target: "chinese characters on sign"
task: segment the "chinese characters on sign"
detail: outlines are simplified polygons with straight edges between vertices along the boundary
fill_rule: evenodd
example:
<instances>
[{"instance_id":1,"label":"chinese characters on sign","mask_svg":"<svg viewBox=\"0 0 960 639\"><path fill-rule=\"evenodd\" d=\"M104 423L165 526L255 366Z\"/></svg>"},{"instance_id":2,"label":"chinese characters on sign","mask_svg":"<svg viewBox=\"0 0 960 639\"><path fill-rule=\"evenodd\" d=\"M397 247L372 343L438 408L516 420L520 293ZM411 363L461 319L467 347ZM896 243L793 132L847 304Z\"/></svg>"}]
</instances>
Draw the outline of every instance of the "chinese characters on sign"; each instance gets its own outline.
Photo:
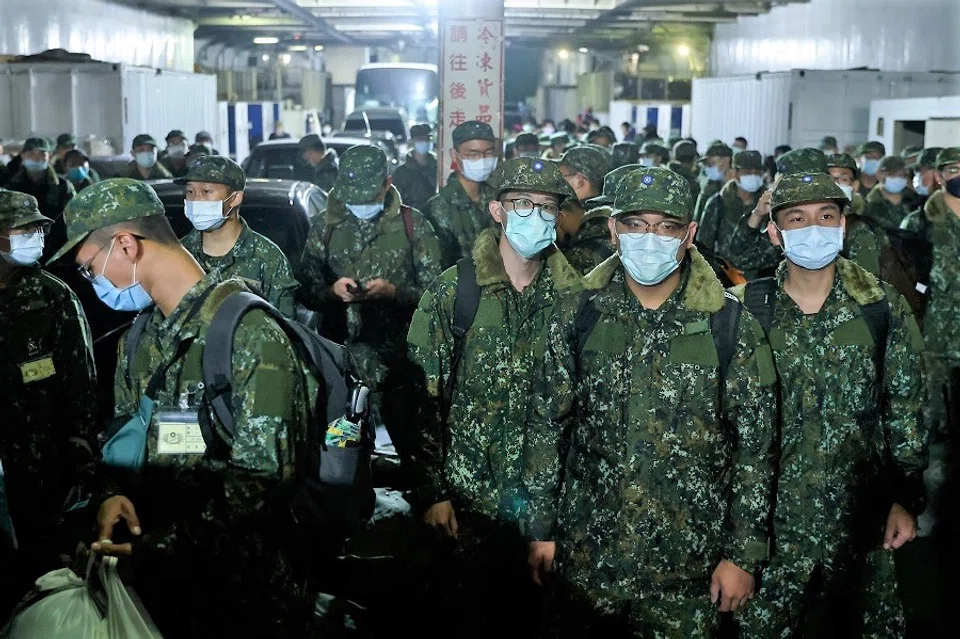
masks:
<instances>
[{"instance_id":1,"label":"chinese characters on sign","mask_svg":"<svg viewBox=\"0 0 960 639\"><path fill-rule=\"evenodd\" d=\"M440 182L445 183L451 168L452 130L469 119L489 123L498 137L502 138L503 86L503 20L446 20L441 23L441 109L439 125L438 152L441 173Z\"/></svg>"}]
</instances>

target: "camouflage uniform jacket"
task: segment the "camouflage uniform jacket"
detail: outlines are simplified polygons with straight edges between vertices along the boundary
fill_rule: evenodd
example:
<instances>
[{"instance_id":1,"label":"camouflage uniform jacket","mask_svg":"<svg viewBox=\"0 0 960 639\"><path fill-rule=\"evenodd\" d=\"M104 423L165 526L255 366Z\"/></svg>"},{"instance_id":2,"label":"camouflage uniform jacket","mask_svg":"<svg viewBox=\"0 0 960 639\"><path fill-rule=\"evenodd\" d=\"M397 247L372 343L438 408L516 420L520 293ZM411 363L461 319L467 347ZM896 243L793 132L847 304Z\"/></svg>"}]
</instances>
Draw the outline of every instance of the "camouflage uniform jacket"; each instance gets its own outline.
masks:
<instances>
[{"instance_id":1,"label":"camouflage uniform jacket","mask_svg":"<svg viewBox=\"0 0 960 639\"><path fill-rule=\"evenodd\" d=\"M138 585L138 592L152 613L162 603L169 607L172 583L177 583L176 600L184 603L165 614L173 627L159 627L166 634L195 636L203 630L237 631L247 636L301 636L305 622L301 585L295 582L281 530L289 526L287 507L306 441L308 380L283 330L258 310L244 316L235 332L233 364L233 408L235 435L229 451L200 454L160 454L158 412L173 410L196 414L217 430L224 428L203 399L202 353L211 319L225 299L235 292L249 290L241 280L220 281L219 274L211 273L193 287L167 318L155 306L131 362L125 358L127 334L120 340L114 390L118 418L134 414L154 372L167 368L153 397L155 406L148 430L144 465L135 484L114 477L105 495L122 491L134 504L143 523L143 534L137 539L133 556L135 572L150 575L150 580ZM159 626L163 612L154 612ZM198 600L190 613L192 597Z\"/></svg>"},{"instance_id":2,"label":"camouflage uniform jacket","mask_svg":"<svg viewBox=\"0 0 960 639\"><path fill-rule=\"evenodd\" d=\"M42 214L54 221L48 230L45 239L42 263L54 255L66 241L66 230L62 216L67 203L76 195L76 191L68 179L60 178L52 167L48 167L44 180L35 182L29 178L25 170L21 168L12 178L7 188L12 190L29 194L36 198Z\"/></svg>"},{"instance_id":3,"label":"camouflage uniform jacket","mask_svg":"<svg viewBox=\"0 0 960 639\"><path fill-rule=\"evenodd\" d=\"M923 335L925 344L931 428L943 428L946 418L943 400L943 387L950 382L951 369L960 366L960 324L957 320L960 306L960 219L946 204L943 191L938 191L929 198L922 212L915 212L903 224L907 230L924 233L931 241L933 252L933 261L929 280L930 298L924 319Z\"/></svg>"},{"instance_id":4,"label":"camouflage uniform jacket","mask_svg":"<svg viewBox=\"0 0 960 639\"><path fill-rule=\"evenodd\" d=\"M820 312L806 316L783 290L786 266L780 266L770 340L781 384L780 461L774 527L777 551L790 556L810 557L827 566L843 569L853 553L878 546L890 507L897 502L915 514L922 509L923 490L922 473L926 466L926 436L922 423L923 387L921 377L922 338L909 306L895 289L848 260L839 257L834 285ZM882 373L875 360L875 347L861 308L884 298L889 302L890 319ZM743 286L732 290L742 299Z\"/></svg>"},{"instance_id":5,"label":"camouflage uniform jacket","mask_svg":"<svg viewBox=\"0 0 960 639\"><path fill-rule=\"evenodd\" d=\"M322 312L328 333L352 346L364 345L352 351L365 370L364 378L370 383L381 381L384 373L377 365L387 366L404 355L406 330L418 300L430 284L441 272L439 241L432 225L417 211L413 210L413 243L407 236L400 211L401 197L393 187L386 196L384 212L373 220L363 221L349 213L345 205L334 198L330 198L326 212L317 218L309 233L297 274L302 286L298 297L307 307ZM381 277L396 286L396 298L363 301L346 306L332 291L332 285L342 277L352 278L361 283Z\"/></svg>"},{"instance_id":6,"label":"camouflage uniform jacket","mask_svg":"<svg viewBox=\"0 0 960 639\"><path fill-rule=\"evenodd\" d=\"M426 164L422 164L415 159L412 151L407 156L403 164L398 167L393 174L393 183L402 196L404 203L419 210L423 210L428 201L437 194L437 173L438 169L436 155L428 154Z\"/></svg>"},{"instance_id":7,"label":"camouflage uniform jacket","mask_svg":"<svg viewBox=\"0 0 960 639\"><path fill-rule=\"evenodd\" d=\"M607 221L610 215L610 207L604 206L590 210L585 216L577 233L562 250L571 266L585 275L614 253Z\"/></svg>"},{"instance_id":8,"label":"camouflage uniform jacket","mask_svg":"<svg viewBox=\"0 0 960 639\"><path fill-rule=\"evenodd\" d=\"M874 221L864 215L865 207L865 201L859 194L855 193L851 204L847 211L846 234L844 240L844 256L853 261L876 277L880 277L881 271L880 265L882 252L888 248L890 243L885 231Z\"/></svg>"},{"instance_id":9,"label":"camouflage uniform jacket","mask_svg":"<svg viewBox=\"0 0 960 639\"><path fill-rule=\"evenodd\" d=\"M745 204L740 196L737 180L729 180L720 191L709 199L703 209L700 217L697 241L708 252L717 257L732 259L733 255L730 250L731 240L741 220L751 214L763 193L763 188L751 195L751 204Z\"/></svg>"},{"instance_id":10,"label":"camouflage uniform jacket","mask_svg":"<svg viewBox=\"0 0 960 639\"><path fill-rule=\"evenodd\" d=\"M329 148L320 164L314 166L304 163L298 165L297 178L299 180L311 182L319 187L328 193L333 187L338 175L339 169L338 157L335 150Z\"/></svg>"},{"instance_id":11,"label":"camouflage uniform jacket","mask_svg":"<svg viewBox=\"0 0 960 639\"><path fill-rule=\"evenodd\" d=\"M699 195L697 198L694 211L694 219L700 219L703 211L710 198L719 193L724 185L724 181L713 181L706 178L700 178L699 183Z\"/></svg>"},{"instance_id":12,"label":"camouflage uniform jacket","mask_svg":"<svg viewBox=\"0 0 960 639\"><path fill-rule=\"evenodd\" d=\"M186 157L183 158L181 166L177 166L174 162L173 158L165 151L162 151L158 157L158 163L163 165L164 168L171 173L174 178L178 178L187 175L189 168L189 162L187 162Z\"/></svg>"},{"instance_id":13,"label":"camouflage uniform jacket","mask_svg":"<svg viewBox=\"0 0 960 639\"><path fill-rule=\"evenodd\" d=\"M899 229L904 218L912 211L916 209L915 193L911 198L912 193L904 189L900 205L894 205L885 198L882 193L882 187L879 183L864 197L866 204L864 215L870 218L884 229L891 230Z\"/></svg>"},{"instance_id":14,"label":"camouflage uniform jacket","mask_svg":"<svg viewBox=\"0 0 960 639\"><path fill-rule=\"evenodd\" d=\"M23 552L43 552L55 554L58 549L42 546L55 527L71 487L90 479L99 424L97 415L96 376L90 331L78 299L64 283L38 268L17 267L12 278L0 292L0 394L4 408L3 426L0 430L0 454L12 520Z\"/></svg>"},{"instance_id":15,"label":"camouflage uniform jacket","mask_svg":"<svg viewBox=\"0 0 960 639\"><path fill-rule=\"evenodd\" d=\"M705 590L711 572L722 558L752 572L768 555L767 521L772 503L774 461L775 371L769 347L759 324L745 309L741 316L734 355L724 381L710 327L710 315L721 310L727 296L705 259L693 248L683 267L681 284L659 310L644 309L627 286L618 256L612 256L584 279L586 289L598 291L593 302L599 314L598 322L579 348L570 325L552 325L547 359L560 369L575 370L577 415L557 510L557 569L570 585L602 608L628 601L646 592L695 584ZM535 501L541 529L548 531L553 499L546 489Z\"/></svg>"},{"instance_id":16,"label":"camouflage uniform jacket","mask_svg":"<svg viewBox=\"0 0 960 639\"><path fill-rule=\"evenodd\" d=\"M456 507L494 519L523 524L529 521L526 504L545 476L553 478L558 470L560 429L557 423L570 409L546 398L569 388L570 378L556 377L544 359L549 327L559 311L561 300L578 300L582 289L580 277L558 250L551 248L535 279L521 294L511 285L499 251L500 233L490 228L479 235L473 249L477 280L481 290L479 305L473 325L466 334L459 371L451 372L454 308L457 290L458 267L450 268L432 284L421 300L408 334L409 355L425 376L426 400L420 462L431 484L420 488L418 497L426 506L452 499ZM456 376L449 409L444 408L443 392L452 373ZM524 533L543 539L543 532L527 528ZM563 322L571 321L576 308L575 301Z\"/></svg>"},{"instance_id":17,"label":"camouflage uniform jacket","mask_svg":"<svg viewBox=\"0 0 960 639\"><path fill-rule=\"evenodd\" d=\"M157 161L152 168L148 176L144 179L139 170L139 166L135 161L131 161L118 177L123 177L138 180L150 180L173 179L173 176L161 162Z\"/></svg>"},{"instance_id":18,"label":"camouflage uniform jacket","mask_svg":"<svg viewBox=\"0 0 960 639\"><path fill-rule=\"evenodd\" d=\"M75 192L78 193L84 189L98 182L94 180L92 176L89 176L79 181L68 178L67 179L71 184L74 188Z\"/></svg>"},{"instance_id":19,"label":"camouflage uniform jacket","mask_svg":"<svg viewBox=\"0 0 960 639\"><path fill-rule=\"evenodd\" d=\"M481 183L479 200L475 202L468 196L454 173L450 175L444 187L440 189L439 193L428 201L424 209L424 215L431 221L440 237L444 267L452 266L457 260L470 255L475 241L480 232L492 226L493 222L488 209L489 202L497 198L489 184Z\"/></svg>"},{"instance_id":20,"label":"camouflage uniform jacket","mask_svg":"<svg viewBox=\"0 0 960 639\"><path fill-rule=\"evenodd\" d=\"M194 257L205 271L210 272L217 270L223 279L240 278L251 281L260 294L286 317L291 319L295 319L295 306L294 297L299 284L294 277L288 260L279 248L267 238L251 229L241 216L242 230L233 248L224 256L216 257L207 255L202 249L202 235L200 231L194 230L181 240L183 245Z\"/></svg>"},{"instance_id":21,"label":"camouflage uniform jacket","mask_svg":"<svg viewBox=\"0 0 960 639\"><path fill-rule=\"evenodd\" d=\"M699 198L701 186L697 177L692 171L682 164L675 161L670 161L667 166L671 171L680 175L686 179L690 187L692 201L696 203Z\"/></svg>"}]
</instances>

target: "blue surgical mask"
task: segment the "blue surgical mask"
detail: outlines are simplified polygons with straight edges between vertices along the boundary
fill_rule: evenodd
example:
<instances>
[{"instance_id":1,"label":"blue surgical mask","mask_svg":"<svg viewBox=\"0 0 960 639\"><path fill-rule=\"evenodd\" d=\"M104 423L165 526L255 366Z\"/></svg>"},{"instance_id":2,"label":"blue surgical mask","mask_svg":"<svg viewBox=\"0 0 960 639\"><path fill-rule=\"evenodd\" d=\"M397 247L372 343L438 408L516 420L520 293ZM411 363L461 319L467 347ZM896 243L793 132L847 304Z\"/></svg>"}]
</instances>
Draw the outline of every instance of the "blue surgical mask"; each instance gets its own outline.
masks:
<instances>
[{"instance_id":1,"label":"blue surgical mask","mask_svg":"<svg viewBox=\"0 0 960 639\"><path fill-rule=\"evenodd\" d=\"M648 167L654 167L655 165L654 159L651 157L641 157L638 162L641 166Z\"/></svg>"},{"instance_id":2,"label":"blue surgical mask","mask_svg":"<svg viewBox=\"0 0 960 639\"><path fill-rule=\"evenodd\" d=\"M659 284L680 267L680 262L677 258L678 253L686 238L662 237L652 232L641 234L619 234L620 247L619 252L621 262L631 278L639 284L649 286Z\"/></svg>"},{"instance_id":3,"label":"blue surgical mask","mask_svg":"<svg viewBox=\"0 0 960 639\"><path fill-rule=\"evenodd\" d=\"M11 250L7 253L0 253L4 260L16 265L25 266L31 266L37 263L42 255L44 244L44 232L34 232L8 236Z\"/></svg>"},{"instance_id":4,"label":"blue surgical mask","mask_svg":"<svg viewBox=\"0 0 960 639\"><path fill-rule=\"evenodd\" d=\"M136 280L136 263L133 263L133 277L134 283L122 289L118 288L101 273L96 276L92 282L95 293L102 302L112 309L118 311L140 311L153 304L153 300ZM104 270L109 260L116 237L110 244L108 257L104 264Z\"/></svg>"},{"instance_id":5,"label":"blue surgical mask","mask_svg":"<svg viewBox=\"0 0 960 639\"><path fill-rule=\"evenodd\" d=\"M229 197L222 201L196 201L184 200L184 207L185 215L197 231L210 231L218 229L222 227L228 218L223 213L223 203L233 198L233 193Z\"/></svg>"},{"instance_id":6,"label":"blue surgical mask","mask_svg":"<svg viewBox=\"0 0 960 639\"><path fill-rule=\"evenodd\" d=\"M863 164L861 169L863 173L871 177L875 176L879 169L880 164L880 160L874 159L864 159Z\"/></svg>"},{"instance_id":7,"label":"blue surgical mask","mask_svg":"<svg viewBox=\"0 0 960 639\"><path fill-rule=\"evenodd\" d=\"M136 162L140 167L147 168L151 168L156 164L157 158L157 154L155 150L148 152L142 152L136 153L135 158Z\"/></svg>"},{"instance_id":8,"label":"blue surgical mask","mask_svg":"<svg viewBox=\"0 0 960 639\"><path fill-rule=\"evenodd\" d=\"M847 199L852 202L853 194L853 185L848 185L838 184L839 188L843 191Z\"/></svg>"},{"instance_id":9,"label":"blue surgical mask","mask_svg":"<svg viewBox=\"0 0 960 639\"><path fill-rule=\"evenodd\" d=\"M707 166L704 168L704 172L708 180L716 182L723 180L723 171L719 167L711 166Z\"/></svg>"},{"instance_id":10,"label":"blue surgical mask","mask_svg":"<svg viewBox=\"0 0 960 639\"><path fill-rule=\"evenodd\" d=\"M913 187L917 194L921 196L927 196L931 193L929 188L923 184L922 174L918 173L914 175L913 183Z\"/></svg>"},{"instance_id":11,"label":"blue surgical mask","mask_svg":"<svg viewBox=\"0 0 960 639\"><path fill-rule=\"evenodd\" d=\"M86 168L82 166L79 166L70 168L67 172L67 175L71 180L76 181L82 181L88 178L89 174Z\"/></svg>"},{"instance_id":12,"label":"blue surgical mask","mask_svg":"<svg viewBox=\"0 0 960 639\"><path fill-rule=\"evenodd\" d=\"M23 159L22 164L24 169L29 172L42 172L47 170L48 166L48 161L38 161L27 159Z\"/></svg>"},{"instance_id":13,"label":"blue surgical mask","mask_svg":"<svg viewBox=\"0 0 960 639\"><path fill-rule=\"evenodd\" d=\"M752 174L741 176L738 181L739 184L742 189L750 193L755 193L763 187L763 176Z\"/></svg>"},{"instance_id":14,"label":"blue surgical mask","mask_svg":"<svg viewBox=\"0 0 960 639\"><path fill-rule=\"evenodd\" d=\"M431 150L431 142L414 142L414 149L417 154L424 155L428 154Z\"/></svg>"},{"instance_id":15,"label":"blue surgical mask","mask_svg":"<svg viewBox=\"0 0 960 639\"><path fill-rule=\"evenodd\" d=\"M891 176L884 179L884 188L888 193L896 195L901 193L907 187L907 178Z\"/></svg>"},{"instance_id":16,"label":"blue surgical mask","mask_svg":"<svg viewBox=\"0 0 960 639\"><path fill-rule=\"evenodd\" d=\"M825 227L817 225L813 225L800 229L781 231L783 239L783 250L788 260L801 267L810 270L819 270L834 262L843 246L844 235L842 227Z\"/></svg>"},{"instance_id":17,"label":"blue surgical mask","mask_svg":"<svg viewBox=\"0 0 960 639\"><path fill-rule=\"evenodd\" d=\"M555 223L545 221L532 210L522 212L529 213L525 218L514 211L505 212L507 213L507 223L505 229L505 235L509 243L524 259L529 260L536 256L555 242L556 238Z\"/></svg>"},{"instance_id":18,"label":"blue surgical mask","mask_svg":"<svg viewBox=\"0 0 960 639\"><path fill-rule=\"evenodd\" d=\"M351 213L360 220L369 220L377 216L384 209L384 202L380 201L367 204L346 204L346 206Z\"/></svg>"},{"instance_id":19,"label":"blue surgical mask","mask_svg":"<svg viewBox=\"0 0 960 639\"><path fill-rule=\"evenodd\" d=\"M478 183L486 181L496 168L498 159L494 157L485 159L473 160L462 159L463 175L469 180Z\"/></svg>"}]
</instances>

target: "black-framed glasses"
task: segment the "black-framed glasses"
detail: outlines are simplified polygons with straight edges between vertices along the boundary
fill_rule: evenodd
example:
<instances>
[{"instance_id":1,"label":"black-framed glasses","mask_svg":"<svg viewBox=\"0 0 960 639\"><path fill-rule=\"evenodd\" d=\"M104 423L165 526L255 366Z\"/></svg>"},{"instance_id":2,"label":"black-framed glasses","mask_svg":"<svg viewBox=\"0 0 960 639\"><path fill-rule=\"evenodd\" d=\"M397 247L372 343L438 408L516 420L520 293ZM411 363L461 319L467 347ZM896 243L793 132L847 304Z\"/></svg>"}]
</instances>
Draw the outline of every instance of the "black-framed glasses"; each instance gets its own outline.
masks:
<instances>
[{"instance_id":1,"label":"black-framed glasses","mask_svg":"<svg viewBox=\"0 0 960 639\"><path fill-rule=\"evenodd\" d=\"M521 217L529 217L535 210L544 222L555 222L560 213L560 209L558 205L551 202L545 203L536 203L526 198L503 200L504 203L510 203L512 206L511 210Z\"/></svg>"},{"instance_id":2,"label":"black-framed glasses","mask_svg":"<svg viewBox=\"0 0 960 639\"><path fill-rule=\"evenodd\" d=\"M83 264L78 266L78 272L85 280L92 283L96 277L90 270L92 264L99 254L109 247L112 249L115 239L114 237L109 244L106 244L100 247L96 253L87 261Z\"/></svg>"},{"instance_id":3,"label":"black-framed glasses","mask_svg":"<svg viewBox=\"0 0 960 639\"><path fill-rule=\"evenodd\" d=\"M618 222L626 228L626 232L630 234L645 234L653 231L657 236L669 237L677 237L685 233L689 223L681 223L672 219L666 219L651 223L639 217L629 217Z\"/></svg>"}]
</instances>

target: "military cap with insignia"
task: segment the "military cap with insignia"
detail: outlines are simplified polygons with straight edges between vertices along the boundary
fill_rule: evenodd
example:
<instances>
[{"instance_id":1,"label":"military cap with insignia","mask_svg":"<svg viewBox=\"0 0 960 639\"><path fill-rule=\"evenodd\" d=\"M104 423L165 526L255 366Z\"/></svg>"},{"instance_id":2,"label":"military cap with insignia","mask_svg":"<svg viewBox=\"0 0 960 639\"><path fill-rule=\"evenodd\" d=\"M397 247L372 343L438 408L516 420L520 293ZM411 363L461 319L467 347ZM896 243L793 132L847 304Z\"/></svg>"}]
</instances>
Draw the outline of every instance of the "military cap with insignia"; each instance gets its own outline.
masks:
<instances>
[{"instance_id":1,"label":"military cap with insignia","mask_svg":"<svg viewBox=\"0 0 960 639\"><path fill-rule=\"evenodd\" d=\"M660 167L646 167L629 172L622 180L617 188L612 215L616 216L643 211L655 212L678 219L689 219L693 208L691 189L687 180L683 177L666 168Z\"/></svg>"},{"instance_id":2,"label":"military cap with insignia","mask_svg":"<svg viewBox=\"0 0 960 639\"><path fill-rule=\"evenodd\" d=\"M382 189L388 174L388 166L386 154L378 147L371 145L357 145L346 150L340 159L338 175L329 195L342 202L349 204L363 204L373 202Z\"/></svg>"},{"instance_id":3,"label":"military cap with insignia","mask_svg":"<svg viewBox=\"0 0 960 639\"><path fill-rule=\"evenodd\" d=\"M0 230L11 230L34 224L50 225L52 220L42 215L39 210L37 200L31 195L15 191L0 189Z\"/></svg>"},{"instance_id":4,"label":"military cap with insignia","mask_svg":"<svg viewBox=\"0 0 960 639\"><path fill-rule=\"evenodd\" d=\"M618 186L625 176L636 169L644 168L639 164L630 164L616 168L609 172L604 178L602 192L600 196L589 200L584 203L585 207L589 209L601 206L613 204Z\"/></svg>"},{"instance_id":5,"label":"military cap with insignia","mask_svg":"<svg viewBox=\"0 0 960 639\"><path fill-rule=\"evenodd\" d=\"M842 210L849 204L849 200L832 177L825 173L796 173L784 175L778 182L771 195L771 217L778 211L788 206L820 201L834 201Z\"/></svg>"},{"instance_id":6,"label":"military cap with insignia","mask_svg":"<svg viewBox=\"0 0 960 639\"><path fill-rule=\"evenodd\" d=\"M578 173L582 173L590 182L600 183L611 168L611 156L604 152L592 146L580 146L567 151L559 161L560 165L569 167Z\"/></svg>"},{"instance_id":7,"label":"military cap with insignia","mask_svg":"<svg viewBox=\"0 0 960 639\"><path fill-rule=\"evenodd\" d=\"M246 177L242 168L230 158L220 155L202 155L193 160L188 168L187 174L173 181L177 184L185 184L192 182L222 184L227 186L234 191L240 191L244 189L246 181Z\"/></svg>"},{"instance_id":8,"label":"military cap with insignia","mask_svg":"<svg viewBox=\"0 0 960 639\"><path fill-rule=\"evenodd\" d=\"M937 156L936 163L936 167L938 170L951 164L960 163L960 147L950 147L948 148L944 148Z\"/></svg>"},{"instance_id":9,"label":"military cap with insignia","mask_svg":"<svg viewBox=\"0 0 960 639\"><path fill-rule=\"evenodd\" d=\"M52 149L50 141L42 137L31 137L26 139L21 152L27 152L35 150L40 150L50 153Z\"/></svg>"},{"instance_id":10,"label":"military cap with insignia","mask_svg":"<svg viewBox=\"0 0 960 639\"><path fill-rule=\"evenodd\" d=\"M567 199L576 197L572 189L564 178L556 163L538 158L525 158L521 157L508 160L504 163L499 185L497 197L508 191L529 191L540 192L557 195L561 203Z\"/></svg>"},{"instance_id":11,"label":"military cap with insignia","mask_svg":"<svg viewBox=\"0 0 960 639\"><path fill-rule=\"evenodd\" d=\"M806 173L826 173L828 168L825 155L820 149L808 148L795 149L781 155L776 161L777 172L784 175Z\"/></svg>"},{"instance_id":12,"label":"military cap with insignia","mask_svg":"<svg viewBox=\"0 0 960 639\"><path fill-rule=\"evenodd\" d=\"M468 141L475 140L480 140L496 142L496 138L492 128L488 124L477 121L468 121L461 124L455 128L452 134L452 140L455 147Z\"/></svg>"},{"instance_id":13,"label":"military cap with insignia","mask_svg":"<svg viewBox=\"0 0 960 639\"><path fill-rule=\"evenodd\" d=\"M929 147L922 150L918 155L915 161L908 166L912 169L933 168L937 167L937 155L944 149L941 147Z\"/></svg>"}]
</instances>

